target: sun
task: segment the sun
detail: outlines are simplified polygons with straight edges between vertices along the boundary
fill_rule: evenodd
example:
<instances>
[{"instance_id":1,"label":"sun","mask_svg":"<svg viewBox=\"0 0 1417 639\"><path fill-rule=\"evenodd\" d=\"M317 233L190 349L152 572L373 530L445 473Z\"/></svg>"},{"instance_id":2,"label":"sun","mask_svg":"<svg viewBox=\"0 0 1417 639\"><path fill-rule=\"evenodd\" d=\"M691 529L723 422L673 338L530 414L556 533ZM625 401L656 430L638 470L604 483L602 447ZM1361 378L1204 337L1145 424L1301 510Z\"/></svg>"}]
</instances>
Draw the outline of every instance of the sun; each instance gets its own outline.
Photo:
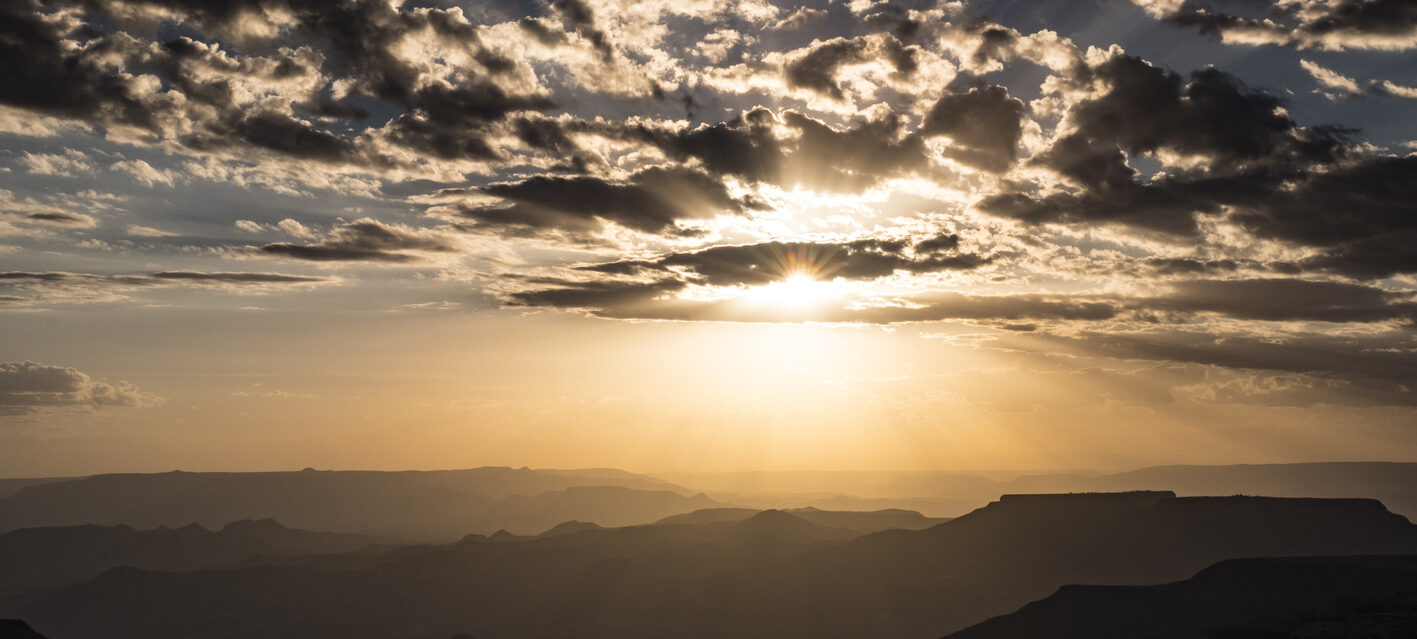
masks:
<instances>
[{"instance_id":1,"label":"sun","mask_svg":"<svg viewBox=\"0 0 1417 639\"><path fill-rule=\"evenodd\" d=\"M839 295L839 291L832 282L821 280L806 271L791 273L776 281L752 288L747 295L747 300L761 305L787 309L804 309L822 305Z\"/></svg>"},{"instance_id":2,"label":"sun","mask_svg":"<svg viewBox=\"0 0 1417 639\"><path fill-rule=\"evenodd\" d=\"M768 288L773 289L774 297L778 298L783 305L798 306L811 303L820 299L825 292L825 283L819 281L807 272L792 273L780 281L769 284Z\"/></svg>"}]
</instances>

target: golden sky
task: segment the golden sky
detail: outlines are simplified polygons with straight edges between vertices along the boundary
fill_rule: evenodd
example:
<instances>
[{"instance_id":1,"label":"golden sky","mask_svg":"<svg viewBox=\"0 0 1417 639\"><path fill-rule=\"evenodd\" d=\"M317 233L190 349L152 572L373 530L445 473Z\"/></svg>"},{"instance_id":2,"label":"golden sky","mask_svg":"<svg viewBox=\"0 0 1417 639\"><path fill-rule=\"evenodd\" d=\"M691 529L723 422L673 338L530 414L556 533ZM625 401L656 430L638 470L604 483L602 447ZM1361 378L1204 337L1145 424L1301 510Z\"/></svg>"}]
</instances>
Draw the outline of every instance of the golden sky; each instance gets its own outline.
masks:
<instances>
[{"instance_id":1,"label":"golden sky","mask_svg":"<svg viewBox=\"0 0 1417 639\"><path fill-rule=\"evenodd\" d=\"M116 471L319 468L618 467L634 470L1128 468L1152 464L1411 459L1416 452L1417 158L1417 70L1404 63L1417 45L1417 12L1375 6L1344 13L1307 0L1199 12L1190 2L771 2L767 0L343 3L280 0L174 5L156 0L82 3L59 0L0 9L0 54L16 63L0 92L0 475L61 475Z\"/></svg>"}]
</instances>

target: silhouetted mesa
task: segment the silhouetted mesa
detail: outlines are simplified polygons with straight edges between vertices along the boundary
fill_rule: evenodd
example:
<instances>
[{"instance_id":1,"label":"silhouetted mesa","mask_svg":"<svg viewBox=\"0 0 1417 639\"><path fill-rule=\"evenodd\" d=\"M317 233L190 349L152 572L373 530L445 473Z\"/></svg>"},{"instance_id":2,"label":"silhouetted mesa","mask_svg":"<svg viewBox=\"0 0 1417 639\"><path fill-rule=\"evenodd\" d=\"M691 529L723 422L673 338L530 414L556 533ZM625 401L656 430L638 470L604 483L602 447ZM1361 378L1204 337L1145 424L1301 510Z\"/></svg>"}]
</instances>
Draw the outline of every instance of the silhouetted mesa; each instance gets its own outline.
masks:
<instances>
[{"instance_id":1,"label":"silhouetted mesa","mask_svg":"<svg viewBox=\"0 0 1417 639\"><path fill-rule=\"evenodd\" d=\"M1417 556L1358 557L1230 560L1210 567L1189 580L1158 586L1063 586L1054 594L1011 613L949 635L948 639L1133 639L1139 637L1171 639L1326 637L1330 638L1407 639L1417 636Z\"/></svg>"}]
</instances>

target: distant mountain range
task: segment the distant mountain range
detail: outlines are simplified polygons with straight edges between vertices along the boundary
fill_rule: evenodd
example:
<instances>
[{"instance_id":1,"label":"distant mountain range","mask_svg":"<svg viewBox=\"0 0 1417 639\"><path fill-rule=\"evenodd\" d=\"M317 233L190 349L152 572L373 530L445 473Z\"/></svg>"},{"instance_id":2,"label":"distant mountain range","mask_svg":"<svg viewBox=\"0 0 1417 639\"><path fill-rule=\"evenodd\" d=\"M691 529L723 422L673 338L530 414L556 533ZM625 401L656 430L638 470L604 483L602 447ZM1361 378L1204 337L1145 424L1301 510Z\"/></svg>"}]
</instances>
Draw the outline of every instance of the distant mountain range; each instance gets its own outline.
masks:
<instances>
[{"instance_id":1,"label":"distant mountain range","mask_svg":"<svg viewBox=\"0 0 1417 639\"><path fill-rule=\"evenodd\" d=\"M1115 639L1312 638L1349 639L1409 639L1417 636L1417 556L1247 559L1224 561L1185 581L1155 586L1065 586L1049 597L1027 605L1016 612L986 621L951 635L946 639Z\"/></svg>"},{"instance_id":2,"label":"distant mountain range","mask_svg":"<svg viewBox=\"0 0 1417 639\"><path fill-rule=\"evenodd\" d=\"M921 530L945 522L949 518L931 518L914 511L898 509L889 509L874 511L831 511L809 507L784 510L785 512L810 523L829 528L843 528L862 534L894 529ZM697 524L742 521L759 514L763 510L743 508L713 508L667 517L654 523L658 525Z\"/></svg>"},{"instance_id":3,"label":"distant mountain range","mask_svg":"<svg viewBox=\"0 0 1417 639\"><path fill-rule=\"evenodd\" d=\"M1110 474L1082 471L1037 473L1025 471L961 472L866 472L848 471L716 473L670 474L666 478L697 490L704 490L716 499L753 507L813 506L842 510L901 508L916 510L931 516L954 516L969 512L1005 494L1030 493L1105 492L1140 490L1171 490L1180 495L1225 495L1242 494L1292 497L1377 498L1395 512L1417 521L1417 463L1355 462L1287 464L1198 466L1161 466Z\"/></svg>"},{"instance_id":4,"label":"distant mountain range","mask_svg":"<svg viewBox=\"0 0 1417 639\"><path fill-rule=\"evenodd\" d=\"M444 471L317 471L258 473L185 473L102 475L84 478L0 479L0 532L26 527L91 524L177 527L194 522L214 528L235 520L274 518L295 528L367 534L414 541L451 541L471 533L488 535L503 528L520 535L532 535L565 520L578 519L606 526L639 524L701 508L734 505L749 513L765 509L817 508L834 511L914 510L937 519L965 514L1006 494L1170 490L1180 495L1251 495L1379 499L1394 512L1417 521L1417 463L1337 462L1333 463L1212 466L1161 466L1113 474L1073 471L1038 474L1007 470L978 474L951 472L780 472L675 474L678 484L614 469L555 470L493 467ZM588 508L576 502L590 493L530 498L552 492L585 487L619 487L635 491L668 492L683 499L612 492L596 499L604 509Z\"/></svg>"},{"instance_id":5,"label":"distant mountain range","mask_svg":"<svg viewBox=\"0 0 1417 639\"><path fill-rule=\"evenodd\" d=\"M502 528L531 535L567 519L582 519L612 526L651 522L666 516L723 504L659 480L614 470L555 471L502 468L482 468L469 470L381 472L365 471L314 471L259 473L172 473L103 475L28 485L0 500L0 532L24 528L92 524L141 528L178 527L193 523L215 528L236 520L273 518L296 529L325 530L409 540L450 541L474 532L489 533Z\"/></svg>"},{"instance_id":6,"label":"distant mountain range","mask_svg":"<svg viewBox=\"0 0 1417 639\"><path fill-rule=\"evenodd\" d=\"M444 639L463 634L475 637L706 639L712 637L763 639L786 637L933 639L1012 611L1056 592L1064 584L1142 585L1181 581L1218 562L1235 558L1366 555L1417 555L1417 527L1372 500L1238 497L1178 497L1162 491L1117 494L1011 495L965 516L921 530L892 530L870 534L814 523L799 514L770 510L740 518L712 510L659 524L606 529L581 522L538 536L472 536L457 544L408 547L230 568L175 573L121 567L79 584L0 599L0 616L23 618L52 639L206 637L280 639Z\"/></svg>"}]
</instances>

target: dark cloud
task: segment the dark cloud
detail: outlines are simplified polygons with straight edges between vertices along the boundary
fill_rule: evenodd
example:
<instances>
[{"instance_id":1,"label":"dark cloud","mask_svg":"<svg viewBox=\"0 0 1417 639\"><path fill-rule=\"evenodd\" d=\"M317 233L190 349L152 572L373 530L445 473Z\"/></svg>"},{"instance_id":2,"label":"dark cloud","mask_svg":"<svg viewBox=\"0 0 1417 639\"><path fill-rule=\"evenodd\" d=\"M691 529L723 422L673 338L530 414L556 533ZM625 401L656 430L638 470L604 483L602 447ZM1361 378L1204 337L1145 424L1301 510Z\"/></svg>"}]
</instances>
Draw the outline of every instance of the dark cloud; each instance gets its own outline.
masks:
<instances>
[{"instance_id":1,"label":"dark cloud","mask_svg":"<svg viewBox=\"0 0 1417 639\"><path fill-rule=\"evenodd\" d=\"M791 188L795 186L841 192L865 189L884 178L917 170L928 163L920 135L905 132L902 118L892 113L854 119L847 128L838 128L791 109L778 115L760 106L726 122L681 128L640 125L627 126L583 123L573 125L576 130L652 145L679 162L698 162L704 170L716 175L730 175L747 180ZM774 131L774 125L784 125L793 132L780 139Z\"/></svg>"},{"instance_id":2,"label":"dark cloud","mask_svg":"<svg viewBox=\"0 0 1417 639\"><path fill-rule=\"evenodd\" d=\"M951 233L941 233L919 241L914 244L914 251L918 254L953 251L959 247L960 239L958 235Z\"/></svg>"},{"instance_id":3,"label":"dark cloud","mask_svg":"<svg viewBox=\"0 0 1417 639\"><path fill-rule=\"evenodd\" d=\"M920 128L920 134L927 136L943 135L950 137L953 143L946 151L946 155L966 164L997 173L1005 171L1012 165L1022 133L1022 122L1026 109L1022 101L1011 97L1006 88L994 84L980 88L974 88L965 93L947 93L932 106Z\"/></svg>"},{"instance_id":4,"label":"dark cloud","mask_svg":"<svg viewBox=\"0 0 1417 639\"><path fill-rule=\"evenodd\" d=\"M1337 0L1332 2L1312 3L1270 2L1270 15L1264 18L1243 16L1216 11L1188 2L1163 17L1170 23L1196 28L1204 34L1251 44L1272 44L1302 48L1339 49L1380 49L1403 50L1417 47L1417 7L1409 0Z\"/></svg>"},{"instance_id":5,"label":"dark cloud","mask_svg":"<svg viewBox=\"0 0 1417 639\"><path fill-rule=\"evenodd\" d=\"M965 320L985 322L1016 331L1020 322L1028 322L1035 332L1040 321L1089 322L1122 319L1141 319L1148 323L1195 324L1186 316L1213 314L1233 319L1284 322L1366 323L1396 321L1409 326L1417 321L1417 305L1412 295L1349 283L1280 279L1224 280L1186 280L1172 283L1164 295L1130 298L1114 295L969 295L942 291L901 296L898 303L848 303L845 297L826 306L812 309L766 308L733 300L702 302L664 297L691 284L717 287L766 286L800 273L822 280L873 280L901 272L916 273L977 268L985 261L971 254L909 258L904 253L909 243L872 240L840 244L773 243L716 247L690 253L673 254L652 260L611 262L577 269L613 277L656 278L650 283L617 279L583 281L551 280L556 286L510 296L515 304L588 310L611 317L713 321L819 321L865 323L890 323ZM522 282L533 287L542 282Z\"/></svg>"},{"instance_id":6,"label":"dark cloud","mask_svg":"<svg viewBox=\"0 0 1417 639\"><path fill-rule=\"evenodd\" d=\"M481 193L503 199L503 204L477 207L463 206L457 208L459 216L471 222L474 229L555 230L580 233L591 232L608 223L648 233L680 234L676 226L679 221L708 218L720 213L744 214L751 204L732 197L720 181L706 174L692 170L651 168L638 172L624 182L613 182L595 177L557 177L539 176L518 182L494 184L478 189Z\"/></svg>"},{"instance_id":7,"label":"dark cloud","mask_svg":"<svg viewBox=\"0 0 1417 639\"><path fill-rule=\"evenodd\" d=\"M1177 236L1193 236L1198 232L1193 215L1198 212L1211 212L1217 210L1217 204L1207 199L1190 193L1184 186L1177 188L1166 182L1146 185L1123 182L1114 187L1071 193L1053 193L1043 197L1035 197L1021 191L998 193L984 198L976 205L981 211L1033 224L1052 223L1096 224L1115 223Z\"/></svg>"},{"instance_id":8,"label":"dark cloud","mask_svg":"<svg viewBox=\"0 0 1417 639\"><path fill-rule=\"evenodd\" d=\"M553 46L566 42L565 32L550 29L541 19L529 16L521 19L517 22L519 28L530 35L543 45Z\"/></svg>"},{"instance_id":9,"label":"dark cloud","mask_svg":"<svg viewBox=\"0 0 1417 639\"><path fill-rule=\"evenodd\" d=\"M1269 337L1221 336L1198 332L1169 331L1165 333L1118 334L1091 332L1073 338L1050 338L1084 352L1115 358L1191 363L1235 369L1263 370L1310 374L1339 379L1367 380L1406 384L1416 381L1417 357L1411 348L1393 348L1401 344L1411 344L1409 334L1382 334L1352 337L1308 333Z\"/></svg>"},{"instance_id":10,"label":"dark cloud","mask_svg":"<svg viewBox=\"0 0 1417 639\"><path fill-rule=\"evenodd\" d=\"M1417 306L1411 293L1395 293L1373 287L1341 282L1299 280L1293 279L1252 279L1248 280L1191 280L1172 283L1170 294L1144 303L1148 310L1177 310L1193 312L1211 312L1238 319L1272 321L1367 322L1403 320L1410 324L1417 320Z\"/></svg>"},{"instance_id":11,"label":"dark cloud","mask_svg":"<svg viewBox=\"0 0 1417 639\"><path fill-rule=\"evenodd\" d=\"M250 272L210 272L168 271L145 273L111 274L54 271L40 272L10 271L0 273L0 306L22 307L58 303L82 303L125 299L124 295L135 290L163 287L196 287L242 289L258 291L275 287L308 285L329 282L329 278L272 273Z\"/></svg>"},{"instance_id":12,"label":"dark cloud","mask_svg":"<svg viewBox=\"0 0 1417 639\"><path fill-rule=\"evenodd\" d=\"M645 303L663 295L676 292L684 288L686 283L673 278L649 282L592 281L588 282L558 282L559 286L510 294L506 300L510 305L518 306L597 310L620 309Z\"/></svg>"},{"instance_id":13,"label":"dark cloud","mask_svg":"<svg viewBox=\"0 0 1417 639\"><path fill-rule=\"evenodd\" d=\"M484 159L496 157L496 153L484 138L489 123L499 121L512 111L527 109L545 109L552 105L549 100L541 97L510 96L496 84L486 81L472 81L457 87L435 86L422 88L410 94L406 103L411 111L401 116L390 125L390 137L404 146L440 157L452 159L461 158Z\"/></svg>"},{"instance_id":14,"label":"dark cloud","mask_svg":"<svg viewBox=\"0 0 1417 639\"><path fill-rule=\"evenodd\" d=\"M578 145L569 138L557 121L548 119L534 119L522 117L516 119L512 122L516 136L531 148L549 152L561 156L572 156L580 151Z\"/></svg>"},{"instance_id":15,"label":"dark cloud","mask_svg":"<svg viewBox=\"0 0 1417 639\"><path fill-rule=\"evenodd\" d=\"M1282 111L1283 102L1270 94L1248 88L1234 77L1213 68L1193 72L1188 79L1130 56L1116 55L1083 74L1079 81L1102 83L1105 92L1072 106L1066 121L1071 128L1030 162L1054 170L1077 188L1036 198L1018 189L985 197L978 205L984 211L1029 222L1118 223L1176 235L1195 235L1195 213L1216 213L1224 206L1251 207L1280 198L1286 184L1316 168L1339 162L1352 153L1343 131L1331 128L1299 126ZM1127 153L1191 158L1199 163L1195 168L1178 168L1146 182L1129 163Z\"/></svg>"},{"instance_id":16,"label":"dark cloud","mask_svg":"<svg viewBox=\"0 0 1417 639\"><path fill-rule=\"evenodd\" d=\"M875 56L880 55L889 60L899 75L908 76L916 71L917 65L914 53L893 36L873 37L862 36L850 39L839 37L821 42L816 42L804 53L784 66L784 75L789 86L810 90L842 101L846 98L836 79L837 74L843 66L871 61Z\"/></svg>"},{"instance_id":17,"label":"dark cloud","mask_svg":"<svg viewBox=\"0 0 1417 639\"><path fill-rule=\"evenodd\" d=\"M362 218L336 227L323 237L312 243L304 244L279 243L245 249L248 254L275 256L299 260L321 262L367 262L404 263L424 261L419 252L448 253L460 250L454 238L440 232L386 224L370 218Z\"/></svg>"},{"instance_id":18,"label":"dark cloud","mask_svg":"<svg viewBox=\"0 0 1417 639\"><path fill-rule=\"evenodd\" d=\"M1013 55L1013 48L1020 38L1014 31L996 25L982 24L977 27L978 36L981 40L971 56L971 61L977 66L986 66L989 61L999 59L1009 55Z\"/></svg>"},{"instance_id":19,"label":"dark cloud","mask_svg":"<svg viewBox=\"0 0 1417 639\"><path fill-rule=\"evenodd\" d=\"M1385 277L1393 274L1417 272L1417 251L1413 247L1417 232L1417 156L1374 158L1306 176L1263 198L1244 203L1235 219L1256 236L1278 239L1325 249L1325 254L1306 261L1305 265L1334 271L1358 277Z\"/></svg>"},{"instance_id":20,"label":"dark cloud","mask_svg":"<svg viewBox=\"0 0 1417 639\"><path fill-rule=\"evenodd\" d=\"M909 41L915 38L920 32L923 24L919 21L910 17L909 9L901 4L887 1L874 3L859 15L859 19L866 25L872 28L887 31L904 41Z\"/></svg>"},{"instance_id":21,"label":"dark cloud","mask_svg":"<svg viewBox=\"0 0 1417 639\"><path fill-rule=\"evenodd\" d=\"M840 37L814 45L810 50L797 59L787 64L783 70L789 86L807 89L841 100L845 97L836 80L836 74L842 66L866 61L867 42L864 38L848 39Z\"/></svg>"},{"instance_id":22,"label":"dark cloud","mask_svg":"<svg viewBox=\"0 0 1417 639\"><path fill-rule=\"evenodd\" d=\"M1207 260L1188 258L1148 258L1144 262L1154 269L1158 275L1191 275L1230 273L1240 270L1241 262L1231 259Z\"/></svg>"},{"instance_id":23,"label":"dark cloud","mask_svg":"<svg viewBox=\"0 0 1417 639\"><path fill-rule=\"evenodd\" d=\"M207 132L186 137L183 142L188 146L198 150L218 148L237 142L299 158L331 162L347 162L358 156L354 143L348 139L317 128L309 123L283 114L266 112L252 114L234 122L209 127Z\"/></svg>"},{"instance_id":24,"label":"dark cloud","mask_svg":"<svg viewBox=\"0 0 1417 639\"><path fill-rule=\"evenodd\" d=\"M975 269L988 263L988 258L973 254L940 254L953 251L958 244L958 237L940 234L913 245L905 240L867 239L837 243L815 242L772 242L744 245L723 245L692 252L670 254L653 260L618 262L581 267L581 270L609 273L633 274L640 271L687 272L691 283L718 286L762 285L799 275L821 280L869 280L887 277L900 272L917 274L942 271Z\"/></svg>"},{"instance_id":25,"label":"dark cloud","mask_svg":"<svg viewBox=\"0 0 1417 639\"><path fill-rule=\"evenodd\" d=\"M161 397L140 391L135 385L125 382L109 383L96 380L75 368L40 364L30 361L17 362L0 362L0 416L25 414L48 408L117 406L132 407L153 405L161 401Z\"/></svg>"},{"instance_id":26,"label":"dark cloud","mask_svg":"<svg viewBox=\"0 0 1417 639\"><path fill-rule=\"evenodd\" d=\"M46 20L41 12L42 5L32 0L17 0L0 5L0 75L0 103L63 117L87 119L153 128L159 112L168 108L167 103L134 86L132 79L112 72L106 58L122 54L121 42L61 20ZM84 47L69 46L74 42L84 42Z\"/></svg>"},{"instance_id":27,"label":"dark cloud","mask_svg":"<svg viewBox=\"0 0 1417 639\"><path fill-rule=\"evenodd\" d=\"M332 3L313 0L254 0L226 3L138 0L123 3L54 1L42 5L29 2L8 3L0 16L0 57L10 62L0 72L0 103L103 124L128 124L155 131L181 131L181 140L196 152L253 147L301 159L382 168L391 162L361 138L359 129L293 117L290 111L325 120L366 119L370 111L352 101L369 98L397 109L384 139L415 151L446 159L490 159L498 155L485 139L510 111L548 109L550 102L545 96L509 94L497 80L518 63L482 45L478 32L459 9L405 6L371 0ZM466 49L478 66L463 66L452 80L426 77L418 62L403 59L399 42L412 32L425 30L451 47ZM146 8L159 10L171 28L189 34L146 47L121 29L131 21L130 12ZM275 84L293 78L309 79L302 94L287 94L279 101L249 102L251 96L237 91L232 78ZM283 40L317 49L317 56L307 56L248 35L248 22L280 21ZM162 93L137 85L136 74L151 74L163 80ZM79 21L42 14L41 10L81 7ZM343 95L335 101L331 88L339 85Z\"/></svg>"},{"instance_id":28,"label":"dark cloud","mask_svg":"<svg viewBox=\"0 0 1417 639\"><path fill-rule=\"evenodd\" d=\"M1112 301L1044 295L1013 295L979 296L940 292L909 297L909 305L891 305L838 311L838 321L876 323L924 322L946 320L971 320L1014 324L1021 320L1084 321L1100 321L1116 317L1120 308Z\"/></svg>"},{"instance_id":29,"label":"dark cloud","mask_svg":"<svg viewBox=\"0 0 1417 639\"><path fill-rule=\"evenodd\" d=\"M1134 56L1115 55L1094 69L1090 79L1104 83L1109 88L1103 96L1078 104L1068 116L1077 136L1126 149L1131 152L1155 152L1161 150L1202 158L1213 171L1230 172L1255 165L1278 166L1299 166L1336 160L1346 149L1345 140L1333 129L1301 127L1283 112L1284 101L1274 95L1245 86L1238 78L1212 67L1192 72L1185 81L1176 73L1156 67Z\"/></svg>"},{"instance_id":30,"label":"dark cloud","mask_svg":"<svg viewBox=\"0 0 1417 639\"><path fill-rule=\"evenodd\" d=\"M272 273L246 272L200 272L170 271L130 274L103 274L60 272L28 272L10 271L0 273L0 283L9 282L35 283L53 285L109 285L125 287L161 285L168 282L188 282L198 284L291 284L326 282L329 278Z\"/></svg>"},{"instance_id":31,"label":"dark cloud","mask_svg":"<svg viewBox=\"0 0 1417 639\"><path fill-rule=\"evenodd\" d=\"M595 21L592 9L581 0L553 0L551 4L552 8L558 11L566 22L591 44L604 60L610 60L614 54L614 50L607 38L605 32L596 27Z\"/></svg>"},{"instance_id":32,"label":"dark cloud","mask_svg":"<svg viewBox=\"0 0 1417 639\"><path fill-rule=\"evenodd\" d=\"M697 160L710 172L722 175L732 175L756 182L779 183L782 177L787 157L780 141L773 135L772 126L777 117L765 109L758 109L745 114L729 122L676 130L657 130L642 126L624 131L627 136L653 144L678 161Z\"/></svg>"},{"instance_id":33,"label":"dark cloud","mask_svg":"<svg viewBox=\"0 0 1417 639\"><path fill-rule=\"evenodd\" d=\"M905 173L922 167L927 163L924 146L919 135L902 135L902 121L894 113L870 120L859 120L852 129L838 130L818 120L794 111L783 113L783 122L799 131L792 162L795 182L830 191L862 191L887 176Z\"/></svg>"},{"instance_id":34,"label":"dark cloud","mask_svg":"<svg viewBox=\"0 0 1417 639\"><path fill-rule=\"evenodd\" d=\"M668 278L649 282L595 281L587 282L561 281L552 287L511 294L506 299L511 305L583 310L606 318L693 321L769 322L825 322L885 324L950 320L964 320L1015 324L1021 320L1098 321L1115 317L1120 309L1110 302L1038 295L975 296L944 292L910 296L909 304L863 305L843 306L838 302L818 307L777 306L734 299L711 301L686 300L667 297L687 286L683 281Z\"/></svg>"},{"instance_id":35,"label":"dark cloud","mask_svg":"<svg viewBox=\"0 0 1417 639\"><path fill-rule=\"evenodd\" d=\"M297 283L313 283L327 281L329 278L268 273L230 272L192 272L167 271L153 273L147 276L155 280L224 284L274 284Z\"/></svg>"},{"instance_id":36,"label":"dark cloud","mask_svg":"<svg viewBox=\"0 0 1417 639\"><path fill-rule=\"evenodd\" d=\"M94 223L93 219L86 215L61 212L39 212L27 214L23 218L38 222L69 226L92 226Z\"/></svg>"}]
</instances>

